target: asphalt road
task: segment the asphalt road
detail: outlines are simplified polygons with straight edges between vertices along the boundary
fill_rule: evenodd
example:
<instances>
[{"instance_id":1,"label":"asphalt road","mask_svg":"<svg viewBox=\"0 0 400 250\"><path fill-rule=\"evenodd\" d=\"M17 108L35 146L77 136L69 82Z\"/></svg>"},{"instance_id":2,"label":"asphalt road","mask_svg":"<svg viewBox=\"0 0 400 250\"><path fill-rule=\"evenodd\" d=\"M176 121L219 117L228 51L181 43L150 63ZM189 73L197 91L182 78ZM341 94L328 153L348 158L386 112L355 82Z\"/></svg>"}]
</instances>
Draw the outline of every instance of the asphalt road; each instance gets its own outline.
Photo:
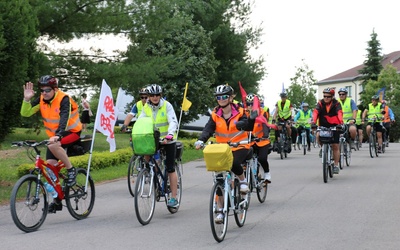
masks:
<instances>
[{"instance_id":1,"label":"asphalt road","mask_svg":"<svg viewBox=\"0 0 400 250\"><path fill-rule=\"evenodd\" d=\"M392 143L384 155L371 159L366 145L359 151L353 153L351 166L344 169L325 184L322 178L322 168L317 149L304 156L298 151L293 151L287 159L281 160L275 152L270 155L272 183L269 187L267 199L263 205L259 203L254 192L244 228L238 228L233 217L229 217L228 231L225 240L219 244L213 238L209 224L208 205L212 182L211 173L206 172L203 160L184 164L183 181L183 195L179 212L173 215L168 212L164 202L157 203L154 216L149 225L143 226L137 221L134 209L134 201L127 189L126 179L96 185L96 199L95 206L89 218L79 221L72 218L65 207L63 211L48 215L40 230L28 234L19 230L13 223L8 206L0 206L0 249L52 249L56 248L81 249L264 249L400 249L400 168L399 160L400 144Z\"/></svg>"}]
</instances>

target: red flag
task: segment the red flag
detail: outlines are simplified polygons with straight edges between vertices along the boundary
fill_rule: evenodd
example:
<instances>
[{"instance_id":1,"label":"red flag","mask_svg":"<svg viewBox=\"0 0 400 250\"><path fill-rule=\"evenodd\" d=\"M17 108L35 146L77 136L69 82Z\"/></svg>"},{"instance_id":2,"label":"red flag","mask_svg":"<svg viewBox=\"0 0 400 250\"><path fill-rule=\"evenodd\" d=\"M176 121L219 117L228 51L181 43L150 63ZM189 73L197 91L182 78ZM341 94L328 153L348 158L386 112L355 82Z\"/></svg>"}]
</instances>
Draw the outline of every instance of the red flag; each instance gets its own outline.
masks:
<instances>
[{"instance_id":1,"label":"red flag","mask_svg":"<svg viewBox=\"0 0 400 250\"><path fill-rule=\"evenodd\" d=\"M273 124L269 124L265 117L260 113L256 118L255 122L257 123L266 124L268 127L273 129L277 129L277 126ZM251 110L255 111L260 109L260 104L259 100L257 96L255 96L253 103L253 109Z\"/></svg>"},{"instance_id":2,"label":"red flag","mask_svg":"<svg viewBox=\"0 0 400 250\"><path fill-rule=\"evenodd\" d=\"M242 99L243 108L246 108L247 107L246 100L247 93L246 92L242 86L240 81L237 83L239 84L239 88L241 93Z\"/></svg>"}]
</instances>

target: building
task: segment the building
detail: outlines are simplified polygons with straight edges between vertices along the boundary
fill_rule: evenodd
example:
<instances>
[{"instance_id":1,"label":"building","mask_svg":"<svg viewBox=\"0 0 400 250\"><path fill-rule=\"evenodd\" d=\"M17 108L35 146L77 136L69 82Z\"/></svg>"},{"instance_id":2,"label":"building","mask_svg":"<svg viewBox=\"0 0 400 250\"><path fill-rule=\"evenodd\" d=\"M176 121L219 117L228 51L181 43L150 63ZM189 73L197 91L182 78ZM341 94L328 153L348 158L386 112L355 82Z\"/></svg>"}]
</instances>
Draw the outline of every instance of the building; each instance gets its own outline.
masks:
<instances>
[{"instance_id":1,"label":"building","mask_svg":"<svg viewBox=\"0 0 400 250\"><path fill-rule=\"evenodd\" d=\"M360 76L359 71L364 67L364 63L360 65L325 79L316 83L318 87L317 96L318 100L322 99L322 90L328 87L332 87L337 89L342 88L348 88L348 96L355 100L357 104L360 103L360 98L359 93L363 91L361 83L359 79L361 75ZM396 51L389 54L383 56L382 65L385 69L386 64L390 64L396 68L398 73L400 73L400 51Z\"/></svg>"}]
</instances>

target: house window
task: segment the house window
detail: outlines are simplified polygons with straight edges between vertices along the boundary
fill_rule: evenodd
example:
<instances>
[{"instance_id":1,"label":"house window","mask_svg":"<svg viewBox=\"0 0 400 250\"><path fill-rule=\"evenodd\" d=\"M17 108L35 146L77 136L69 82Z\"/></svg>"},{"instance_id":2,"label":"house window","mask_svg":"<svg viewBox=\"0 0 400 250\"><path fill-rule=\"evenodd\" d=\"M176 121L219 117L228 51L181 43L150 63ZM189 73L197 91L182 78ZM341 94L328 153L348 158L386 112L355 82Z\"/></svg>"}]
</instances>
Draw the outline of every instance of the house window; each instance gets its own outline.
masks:
<instances>
[{"instance_id":1,"label":"house window","mask_svg":"<svg viewBox=\"0 0 400 250\"><path fill-rule=\"evenodd\" d=\"M348 91L348 95L346 96L351 97L352 97L352 86L347 86L345 87Z\"/></svg>"}]
</instances>

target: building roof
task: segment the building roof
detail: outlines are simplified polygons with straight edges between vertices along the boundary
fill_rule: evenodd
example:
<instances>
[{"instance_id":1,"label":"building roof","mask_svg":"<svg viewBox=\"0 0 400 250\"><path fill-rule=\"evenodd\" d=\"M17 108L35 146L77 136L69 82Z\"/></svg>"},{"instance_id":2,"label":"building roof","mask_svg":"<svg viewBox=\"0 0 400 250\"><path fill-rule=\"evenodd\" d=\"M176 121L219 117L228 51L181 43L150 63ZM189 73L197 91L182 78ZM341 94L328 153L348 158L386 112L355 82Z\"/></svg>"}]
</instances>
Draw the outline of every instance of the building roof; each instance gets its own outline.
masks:
<instances>
[{"instance_id":1,"label":"building roof","mask_svg":"<svg viewBox=\"0 0 400 250\"><path fill-rule=\"evenodd\" d=\"M362 64L357 66L330 77L325 79L318 82L317 81L317 85L322 85L332 83L347 82L355 80L356 78L360 76L359 71L360 70L364 67L364 64ZM382 65L384 67L389 63L396 68L399 73L400 71L400 51L396 51L389 54L383 56Z\"/></svg>"}]
</instances>

